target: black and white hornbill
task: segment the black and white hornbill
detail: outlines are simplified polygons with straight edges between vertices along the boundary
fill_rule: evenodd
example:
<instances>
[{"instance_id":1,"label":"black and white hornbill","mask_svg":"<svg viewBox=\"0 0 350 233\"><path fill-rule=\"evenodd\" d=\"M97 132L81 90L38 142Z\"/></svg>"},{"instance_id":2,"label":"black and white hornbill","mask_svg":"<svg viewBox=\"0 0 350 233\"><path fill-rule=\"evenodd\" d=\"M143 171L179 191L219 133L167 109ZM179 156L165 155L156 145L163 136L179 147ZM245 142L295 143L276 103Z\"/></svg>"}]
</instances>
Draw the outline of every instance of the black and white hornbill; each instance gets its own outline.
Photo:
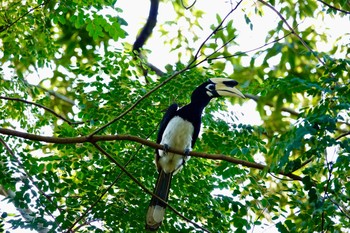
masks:
<instances>
[{"instance_id":1,"label":"black and white hornbill","mask_svg":"<svg viewBox=\"0 0 350 233\"><path fill-rule=\"evenodd\" d=\"M156 185L155 186L154 193L157 197L152 196L149 206L146 219L146 229L151 230L157 230L161 224L164 217L166 205L163 201L159 200L157 196L167 203L172 176L178 172L189 158L189 156L185 156L168 152L169 148L181 150L188 154L193 147L198 137L201 124L201 116L204 109L212 98L223 96L237 96L243 98L245 97L239 90L234 87L239 83L234 80L223 78L212 78L202 84L195 89L192 94L190 103L179 109L177 104L173 104L169 107L162 120L160 126L157 139L157 143L164 145L164 150L156 150L155 162L159 173Z\"/></svg>"}]
</instances>

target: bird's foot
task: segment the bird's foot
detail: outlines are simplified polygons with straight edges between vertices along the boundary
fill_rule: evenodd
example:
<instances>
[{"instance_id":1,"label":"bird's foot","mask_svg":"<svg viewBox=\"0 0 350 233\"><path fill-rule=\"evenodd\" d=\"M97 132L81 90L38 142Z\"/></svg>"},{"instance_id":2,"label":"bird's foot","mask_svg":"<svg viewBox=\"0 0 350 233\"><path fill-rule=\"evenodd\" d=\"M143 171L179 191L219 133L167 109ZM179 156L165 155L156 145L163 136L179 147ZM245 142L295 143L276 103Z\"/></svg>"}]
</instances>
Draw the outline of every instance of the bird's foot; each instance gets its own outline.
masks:
<instances>
[{"instance_id":1,"label":"bird's foot","mask_svg":"<svg viewBox=\"0 0 350 233\"><path fill-rule=\"evenodd\" d=\"M185 149L184 153L185 155L183 159L182 165L184 166L189 159L189 157L190 149L188 148L186 149Z\"/></svg>"},{"instance_id":2,"label":"bird's foot","mask_svg":"<svg viewBox=\"0 0 350 233\"><path fill-rule=\"evenodd\" d=\"M164 144L163 146L163 150L165 154L168 153L168 152L170 148L168 144Z\"/></svg>"}]
</instances>

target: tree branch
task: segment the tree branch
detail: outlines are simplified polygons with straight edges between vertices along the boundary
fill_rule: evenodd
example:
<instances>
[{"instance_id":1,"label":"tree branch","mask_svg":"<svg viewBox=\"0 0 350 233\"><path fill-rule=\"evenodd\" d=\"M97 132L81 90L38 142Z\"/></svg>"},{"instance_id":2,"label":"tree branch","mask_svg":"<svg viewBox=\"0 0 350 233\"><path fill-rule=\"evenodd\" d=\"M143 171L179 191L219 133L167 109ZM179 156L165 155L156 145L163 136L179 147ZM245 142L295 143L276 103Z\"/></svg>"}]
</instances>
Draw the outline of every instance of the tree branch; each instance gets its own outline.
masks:
<instances>
[{"instance_id":1,"label":"tree branch","mask_svg":"<svg viewBox=\"0 0 350 233\"><path fill-rule=\"evenodd\" d=\"M185 67L185 68L181 70L176 72L168 78L162 82L152 89L139 99L127 109L118 116L112 120L96 130L89 135L90 138L103 130L115 122L119 120L131 111L141 102L148 97L153 93L163 86L169 82L177 76L185 72L188 68L188 66Z\"/></svg>"},{"instance_id":2,"label":"tree branch","mask_svg":"<svg viewBox=\"0 0 350 233\"><path fill-rule=\"evenodd\" d=\"M335 138L335 140L338 140L342 138L342 137L346 137L346 136L350 135L350 131L347 131L349 132L344 132L346 133L342 134Z\"/></svg>"},{"instance_id":3,"label":"tree branch","mask_svg":"<svg viewBox=\"0 0 350 233\"><path fill-rule=\"evenodd\" d=\"M140 53L141 49L151 35L153 30L156 25L159 5L159 0L150 0L150 8L149 13L146 24L144 26L141 32L137 37L133 45L133 49L135 56L135 57L139 57L141 60L143 57ZM159 76L163 76L165 73L161 70L159 69L155 66L151 64L146 61L148 67L152 70ZM144 75L147 76L148 71L142 66L139 67L143 70Z\"/></svg>"},{"instance_id":4,"label":"tree branch","mask_svg":"<svg viewBox=\"0 0 350 233\"><path fill-rule=\"evenodd\" d=\"M151 0L149 15L146 23L141 32L134 43L133 48L133 50L139 52L141 48L142 48L146 41L148 39L152 32L154 27L156 26L157 21L157 17L159 5L159 0Z\"/></svg>"},{"instance_id":5,"label":"tree branch","mask_svg":"<svg viewBox=\"0 0 350 233\"><path fill-rule=\"evenodd\" d=\"M37 9L47 4L50 0L48 0L30 9L25 13L12 22L9 23L5 26L0 27L0 32L1 32L6 30L15 24L23 18L25 17L32 12Z\"/></svg>"},{"instance_id":6,"label":"tree branch","mask_svg":"<svg viewBox=\"0 0 350 233\"><path fill-rule=\"evenodd\" d=\"M299 114L298 112L290 108L284 107L282 107L281 110L285 112L287 112L294 116L298 116ZM258 102L260 98L261 97L249 94L244 94L246 98L248 98L254 100L256 102ZM267 102L269 103L265 103L265 105L272 107L274 107L274 104Z\"/></svg>"},{"instance_id":7,"label":"tree branch","mask_svg":"<svg viewBox=\"0 0 350 233\"><path fill-rule=\"evenodd\" d=\"M275 12L283 22L288 28L292 34L296 36L303 45L306 48L312 53L321 64L325 66L326 65L324 61L319 57L317 53L313 51L313 50L296 32L289 24L285 18L284 18L280 12L271 5L263 0L257 0L260 2L271 9L271 10Z\"/></svg>"},{"instance_id":8,"label":"tree branch","mask_svg":"<svg viewBox=\"0 0 350 233\"><path fill-rule=\"evenodd\" d=\"M333 6L329 4L324 1L320 0L316 0L319 2L320 2L325 5L329 7L330 8L343 13L346 14L350 14L350 12L339 8Z\"/></svg>"},{"instance_id":9,"label":"tree branch","mask_svg":"<svg viewBox=\"0 0 350 233\"><path fill-rule=\"evenodd\" d=\"M197 60L199 56L199 54L201 50L204 46L207 41L216 33L221 29L224 22L225 22L229 15L231 15L238 7L242 2L244 0L240 0L236 5L235 7L231 9L219 24L209 35L202 43L199 47L194 57L190 63L189 63L188 67L193 68L197 66L198 65L204 61L202 61L192 66Z\"/></svg>"},{"instance_id":10,"label":"tree branch","mask_svg":"<svg viewBox=\"0 0 350 233\"><path fill-rule=\"evenodd\" d=\"M66 122L71 125L74 124L80 124L85 122L73 122L67 119L61 115L57 113L53 110L43 105L30 101L24 100L25 99L16 98L12 97L0 96L0 99L8 100L12 101L16 101L32 105L36 106L40 108L44 109L44 110L49 112L58 118Z\"/></svg>"},{"instance_id":11,"label":"tree branch","mask_svg":"<svg viewBox=\"0 0 350 233\"><path fill-rule=\"evenodd\" d=\"M213 58L210 58L211 55L207 57L207 59L205 60L211 61L220 59L224 59L231 58L233 57L242 55L259 50L271 44L273 44L287 37L293 33L291 31L283 36L275 39L276 40L271 41L253 49L252 49L245 51L241 52L237 52L231 55L226 56L222 56Z\"/></svg>"},{"instance_id":12,"label":"tree branch","mask_svg":"<svg viewBox=\"0 0 350 233\"><path fill-rule=\"evenodd\" d=\"M69 104L70 105L75 105L73 100L67 97L62 94L59 93L52 90L50 90L42 86L38 85L34 85L30 84L27 82L27 84L37 88L41 89L51 95Z\"/></svg>"},{"instance_id":13,"label":"tree branch","mask_svg":"<svg viewBox=\"0 0 350 233\"><path fill-rule=\"evenodd\" d=\"M9 135L31 140L59 144L68 144L85 143L89 142L94 144L100 141L116 141L120 140L131 141L139 143L157 149L163 150L163 146L154 142L135 136L126 134L112 135L98 135L73 137L59 138L57 137L43 136L21 132L9 129L0 128L0 134ZM235 164L241 165L245 167L253 168L261 170L269 170L268 166L253 162L251 162L220 154L210 154L198 152L191 151L189 154L190 156L204 158L208 159L226 161ZM277 173L286 176L292 179L301 181L302 177L295 175L291 173L286 173L282 171ZM171 148L170 147L169 151L181 155L185 155L184 151Z\"/></svg>"}]
</instances>

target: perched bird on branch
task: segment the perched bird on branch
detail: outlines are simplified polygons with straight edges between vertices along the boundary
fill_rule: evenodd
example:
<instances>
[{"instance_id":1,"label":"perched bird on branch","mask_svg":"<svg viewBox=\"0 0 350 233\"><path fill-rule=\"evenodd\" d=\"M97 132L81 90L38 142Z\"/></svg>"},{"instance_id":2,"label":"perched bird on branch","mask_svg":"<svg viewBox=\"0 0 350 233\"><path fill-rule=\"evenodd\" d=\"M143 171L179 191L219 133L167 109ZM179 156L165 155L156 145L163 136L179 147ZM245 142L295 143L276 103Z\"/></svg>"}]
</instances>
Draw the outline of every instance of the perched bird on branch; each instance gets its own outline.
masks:
<instances>
[{"instance_id":1,"label":"perched bird on branch","mask_svg":"<svg viewBox=\"0 0 350 233\"><path fill-rule=\"evenodd\" d=\"M198 86L193 92L191 98L191 102L180 109L177 104L173 104L169 107L162 120L160 126L157 139L157 143L162 144L164 148L163 150L156 150L155 162L159 173L154 192L155 196L152 196L149 206L146 219L146 229L156 231L162 223L165 213L166 203L168 199L172 176L178 172L189 158L188 155L197 140L200 129L202 112L212 98L223 96L236 96L244 98L244 95L234 86L239 85L237 81L225 78L212 78ZM186 155L181 155L169 152L169 148L183 150Z\"/></svg>"}]
</instances>

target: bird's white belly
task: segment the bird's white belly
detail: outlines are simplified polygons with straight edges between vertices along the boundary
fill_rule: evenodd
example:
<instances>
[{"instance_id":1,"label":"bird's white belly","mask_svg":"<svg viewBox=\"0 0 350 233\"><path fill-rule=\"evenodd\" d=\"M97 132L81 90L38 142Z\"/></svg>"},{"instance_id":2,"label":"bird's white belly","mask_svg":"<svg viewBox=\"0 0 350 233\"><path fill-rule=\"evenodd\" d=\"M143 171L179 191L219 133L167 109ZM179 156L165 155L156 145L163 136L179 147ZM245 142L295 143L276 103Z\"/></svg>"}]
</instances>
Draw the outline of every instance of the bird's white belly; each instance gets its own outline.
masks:
<instances>
[{"instance_id":1,"label":"bird's white belly","mask_svg":"<svg viewBox=\"0 0 350 233\"><path fill-rule=\"evenodd\" d=\"M192 137L194 129L193 125L188 121L185 120L178 116L177 116L170 120L163 134L161 142L162 145L167 144L171 148L180 150L185 151L186 149L191 150ZM182 164L190 158L169 152L165 154L163 150L159 150L160 158L158 162L162 169L167 173L173 172L181 168Z\"/></svg>"}]
</instances>

